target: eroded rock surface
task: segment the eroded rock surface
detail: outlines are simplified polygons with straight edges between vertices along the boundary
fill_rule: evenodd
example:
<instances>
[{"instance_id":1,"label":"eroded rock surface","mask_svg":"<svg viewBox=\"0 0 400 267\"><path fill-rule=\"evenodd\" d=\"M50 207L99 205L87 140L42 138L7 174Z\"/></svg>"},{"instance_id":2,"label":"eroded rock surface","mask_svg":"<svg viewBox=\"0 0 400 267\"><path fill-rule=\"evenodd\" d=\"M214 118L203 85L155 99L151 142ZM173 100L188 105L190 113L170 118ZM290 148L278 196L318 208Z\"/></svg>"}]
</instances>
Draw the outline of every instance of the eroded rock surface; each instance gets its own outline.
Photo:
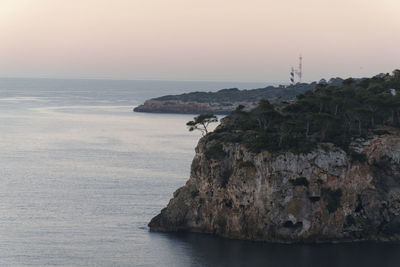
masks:
<instances>
[{"instance_id":1,"label":"eroded rock surface","mask_svg":"<svg viewBox=\"0 0 400 267\"><path fill-rule=\"evenodd\" d=\"M212 233L225 237L276 242L312 242L362 240L397 240L400 236L400 135L398 130L387 134L373 136L367 140L356 140L352 145L353 149L367 157L364 161L355 161L343 150L330 144L324 144L306 154L295 154L290 152L270 153L266 151L257 154L250 152L240 143L216 141L206 136L199 141L191 168L191 175L185 186L178 189L166 208L149 223L150 230L159 231L186 231Z\"/></svg>"}]
</instances>

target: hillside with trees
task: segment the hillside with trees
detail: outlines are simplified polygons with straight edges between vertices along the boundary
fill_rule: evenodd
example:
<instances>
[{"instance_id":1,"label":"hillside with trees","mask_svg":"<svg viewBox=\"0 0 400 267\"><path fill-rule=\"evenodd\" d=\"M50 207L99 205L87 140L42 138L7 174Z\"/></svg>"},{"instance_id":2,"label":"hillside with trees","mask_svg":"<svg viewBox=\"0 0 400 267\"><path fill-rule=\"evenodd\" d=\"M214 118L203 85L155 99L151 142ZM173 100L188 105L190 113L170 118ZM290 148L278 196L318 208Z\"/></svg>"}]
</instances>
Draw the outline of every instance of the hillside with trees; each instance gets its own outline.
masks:
<instances>
[{"instance_id":1,"label":"hillside with trees","mask_svg":"<svg viewBox=\"0 0 400 267\"><path fill-rule=\"evenodd\" d=\"M244 101L251 102L258 101L261 99L267 99L272 100L276 99L281 98L285 100L294 99L297 94L305 92L309 90L313 90L317 83L300 83L292 85L286 87L282 86L274 87L276 86L269 86L264 88L240 90L236 88L227 89L223 89L216 92L195 92L187 93L179 95L170 95L154 98L154 100L162 101L166 101L177 100L185 102L197 102L201 103L212 102L235 102Z\"/></svg>"},{"instance_id":2,"label":"hillside with trees","mask_svg":"<svg viewBox=\"0 0 400 267\"><path fill-rule=\"evenodd\" d=\"M319 143L331 143L348 151L351 141L356 138L365 138L370 134L384 133L387 129L400 127L400 70L395 70L392 75L377 76L356 81L351 78L344 80L341 86L335 86L323 83L319 83L314 90L299 94L294 101L282 101L272 104L267 100L261 100L258 106L250 111L245 111L241 105L231 115L223 119L222 123L214 132L209 134L210 138L244 143L250 150L257 152L262 150L275 151L290 151L299 153L311 151ZM362 155L353 154L355 158L362 160Z\"/></svg>"},{"instance_id":3,"label":"hillside with trees","mask_svg":"<svg viewBox=\"0 0 400 267\"><path fill-rule=\"evenodd\" d=\"M216 92L194 92L177 95L169 95L147 100L144 104L134 108L134 112L167 113L174 113L197 114L205 113L224 114L228 114L235 110L239 105L243 105L248 109L254 108L261 99L267 99L270 101L274 101L279 99L286 100L294 99L297 95L314 89L317 84L318 83L315 82L311 83L300 83L288 86L269 86L264 88L240 90L236 88L227 89L223 89ZM335 82L340 82L341 78L336 78Z\"/></svg>"}]
</instances>

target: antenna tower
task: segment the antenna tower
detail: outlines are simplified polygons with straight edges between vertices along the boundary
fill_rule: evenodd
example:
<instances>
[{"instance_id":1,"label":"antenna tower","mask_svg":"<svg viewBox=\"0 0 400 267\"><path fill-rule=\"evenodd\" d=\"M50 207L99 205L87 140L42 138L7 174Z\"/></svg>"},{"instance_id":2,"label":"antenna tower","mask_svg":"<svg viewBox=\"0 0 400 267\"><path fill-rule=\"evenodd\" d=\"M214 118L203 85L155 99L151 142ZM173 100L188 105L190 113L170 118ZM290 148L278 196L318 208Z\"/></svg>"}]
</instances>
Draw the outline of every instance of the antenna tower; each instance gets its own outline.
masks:
<instances>
[{"instance_id":1,"label":"antenna tower","mask_svg":"<svg viewBox=\"0 0 400 267\"><path fill-rule=\"evenodd\" d=\"M295 74L298 78L298 82L300 82L301 84L303 74L302 65L302 55L300 55L299 58L299 62L298 69L294 69L294 67L291 68L290 77L290 84L293 85L295 84Z\"/></svg>"},{"instance_id":2,"label":"antenna tower","mask_svg":"<svg viewBox=\"0 0 400 267\"><path fill-rule=\"evenodd\" d=\"M302 78L302 73L303 75L302 68L302 55L300 55L299 58L299 66L297 71L296 69L296 73L299 78L299 82L301 82Z\"/></svg>"}]
</instances>

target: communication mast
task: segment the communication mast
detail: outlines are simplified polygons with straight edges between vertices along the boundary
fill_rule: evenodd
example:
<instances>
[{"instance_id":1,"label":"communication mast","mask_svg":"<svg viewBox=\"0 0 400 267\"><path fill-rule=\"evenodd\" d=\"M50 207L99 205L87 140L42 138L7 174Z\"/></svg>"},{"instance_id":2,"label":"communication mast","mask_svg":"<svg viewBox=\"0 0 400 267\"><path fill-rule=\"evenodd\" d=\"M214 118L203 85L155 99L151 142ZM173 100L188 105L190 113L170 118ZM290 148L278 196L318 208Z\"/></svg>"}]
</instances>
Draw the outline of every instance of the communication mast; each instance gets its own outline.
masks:
<instances>
[{"instance_id":1,"label":"communication mast","mask_svg":"<svg viewBox=\"0 0 400 267\"><path fill-rule=\"evenodd\" d=\"M300 55L299 58L299 62L298 69L291 68L290 77L290 84L293 85L295 84L294 74L295 76L295 73L298 78L298 82L301 82L302 80L303 71L302 70L302 55Z\"/></svg>"},{"instance_id":2,"label":"communication mast","mask_svg":"<svg viewBox=\"0 0 400 267\"><path fill-rule=\"evenodd\" d=\"M296 73L299 78L299 82L301 82L302 78L302 57L300 54L299 59L299 67L297 71L296 72Z\"/></svg>"}]
</instances>

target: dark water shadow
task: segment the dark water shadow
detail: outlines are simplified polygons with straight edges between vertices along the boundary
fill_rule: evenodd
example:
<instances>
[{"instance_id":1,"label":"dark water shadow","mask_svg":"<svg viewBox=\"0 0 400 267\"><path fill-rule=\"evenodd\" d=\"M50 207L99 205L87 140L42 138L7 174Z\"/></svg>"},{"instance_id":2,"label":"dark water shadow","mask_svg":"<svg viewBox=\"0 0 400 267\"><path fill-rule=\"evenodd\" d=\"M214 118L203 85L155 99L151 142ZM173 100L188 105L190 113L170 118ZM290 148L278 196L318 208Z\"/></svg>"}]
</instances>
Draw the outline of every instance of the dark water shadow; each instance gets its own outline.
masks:
<instances>
[{"instance_id":1,"label":"dark water shadow","mask_svg":"<svg viewBox=\"0 0 400 267\"><path fill-rule=\"evenodd\" d=\"M336 266L360 266L364 267L369 266L389 267L396 266L400 266L400 243L387 243L367 242L332 244L273 244L261 242L256 242L226 239L210 235L191 233L149 233L163 239L171 254L177 251L173 248L185 248L185 256L189 257L190 266L296 266L300 267L321 266L325 267Z\"/></svg>"}]
</instances>

